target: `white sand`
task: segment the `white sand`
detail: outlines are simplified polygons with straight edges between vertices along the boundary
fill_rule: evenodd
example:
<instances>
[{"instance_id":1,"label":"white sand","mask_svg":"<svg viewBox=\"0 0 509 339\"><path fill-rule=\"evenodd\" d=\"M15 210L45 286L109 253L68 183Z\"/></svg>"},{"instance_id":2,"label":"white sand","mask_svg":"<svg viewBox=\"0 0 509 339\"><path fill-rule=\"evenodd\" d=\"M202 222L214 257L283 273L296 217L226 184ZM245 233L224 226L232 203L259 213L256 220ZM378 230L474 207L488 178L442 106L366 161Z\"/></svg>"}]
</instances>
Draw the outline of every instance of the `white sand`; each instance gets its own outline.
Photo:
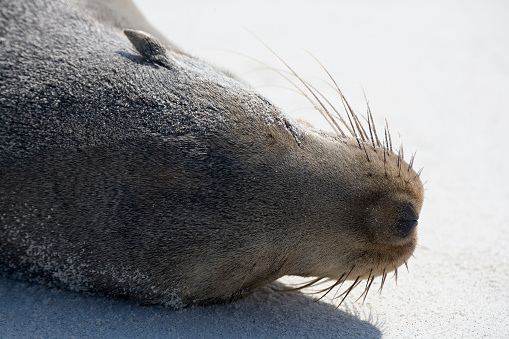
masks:
<instances>
[{"instance_id":1,"label":"white sand","mask_svg":"<svg viewBox=\"0 0 509 339\"><path fill-rule=\"evenodd\" d=\"M407 158L417 148L416 166L425 166L422 177L426 184L426 198L420 221L420 244L409 264L410 272L400 271L397 288L391 279L379 297L374 288L364 303L353 303L361 291L357 291L337 310L335 301L313 302L312 296L301 293L279 294L267 288L244 300L230 305L172 311L159 307L140 307L124 301L84 296L31 284L0 278L0 337L238 337L457 338L509 338L509 294L506 283L509 276L509 193L508 166L509 144L507 133L509 126L509 3L505 1L427 1L420 4L401 1L322 1L318 3L285 1L274 4L267 0L252 2L227 1L219 3L195 1L170 5L138 0L140 6L150 20L173 41L188 51L238 74L287 111L311 106L294 92L265 85L284 84L274 72L255 70L261 66L244 57L210 48L225 49L253 56L276 67L282 67L273 56L241 27L248 27L305 76L317 83L326 77L304 48L316 55L340 83L351 104L361 112L365 109L360 83L367 93L376 121L380 126L386 116L396 140L398 130L404 141ZM305 117L316 125L326 127L311 111L297 110L294 115Z\"/></svg>"}]
</instances>

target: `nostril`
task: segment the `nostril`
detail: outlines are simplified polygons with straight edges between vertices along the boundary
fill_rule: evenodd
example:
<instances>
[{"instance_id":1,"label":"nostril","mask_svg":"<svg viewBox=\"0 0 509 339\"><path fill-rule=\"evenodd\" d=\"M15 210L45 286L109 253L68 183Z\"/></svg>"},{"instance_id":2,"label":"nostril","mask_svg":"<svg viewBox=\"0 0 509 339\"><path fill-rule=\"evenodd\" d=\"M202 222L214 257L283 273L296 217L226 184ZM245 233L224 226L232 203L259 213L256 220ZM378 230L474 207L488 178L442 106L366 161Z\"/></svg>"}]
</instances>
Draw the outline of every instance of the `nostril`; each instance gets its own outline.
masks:
<instances>
[{"instance_id":1,"label":"nostril","mask_svg":"<svg viewBox=\"0 0 509 339\"><path fill-rule=\"evenodd\" d=\"M408 236L414 229L418 225L418 221L419 217L413 208L411 204L405 203L402 207L398 215L398 221L394 225L398 236L402 238Z\"/></svg>"},{"instance_id":2,"label":"nostril","mask_svg":"<svg viewBox=\"0 0 509 339\"><path fill-rule=\"evenodd\" d=\"M402 221L400 220L394 224L395 228L396 228L397 234L399 237L403 238L409 235L414 229L418 224L418 220Z\"/></svg>"},{"instance_id":3,"label":"nostril","mask_svg":"<svg viewBox=\"0 0 509 339\"><path fill-rule=\"evenodd\" d=\"M419 217L413 208L411 204L407 203L405 203L399 213L398 217L399 221L414 221L419 219Z\"/></svg>"}]
</instances>

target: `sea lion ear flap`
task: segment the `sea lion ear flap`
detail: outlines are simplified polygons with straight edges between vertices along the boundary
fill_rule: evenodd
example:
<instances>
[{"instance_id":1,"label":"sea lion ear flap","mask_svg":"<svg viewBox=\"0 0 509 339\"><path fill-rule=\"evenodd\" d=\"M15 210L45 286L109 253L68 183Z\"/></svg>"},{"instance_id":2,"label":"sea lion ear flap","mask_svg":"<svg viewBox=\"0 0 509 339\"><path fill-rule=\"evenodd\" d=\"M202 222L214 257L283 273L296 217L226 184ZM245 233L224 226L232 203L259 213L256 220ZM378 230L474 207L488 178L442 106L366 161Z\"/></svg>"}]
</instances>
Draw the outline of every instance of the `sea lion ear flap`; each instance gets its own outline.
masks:
<instances>
[{"instance_id":1,"label":"sea lion ear flap","mask_svg":"<svg viewBox=\"0 0 509 339\"><path fill-rule=\"evenodd\" d=\"M124 29L124 33L138 52L149 61L167 68L170 68L170 60L165 46L159 42L156 38L149 34L145 32L137 30Z\"/></svg>"}]
</instances>

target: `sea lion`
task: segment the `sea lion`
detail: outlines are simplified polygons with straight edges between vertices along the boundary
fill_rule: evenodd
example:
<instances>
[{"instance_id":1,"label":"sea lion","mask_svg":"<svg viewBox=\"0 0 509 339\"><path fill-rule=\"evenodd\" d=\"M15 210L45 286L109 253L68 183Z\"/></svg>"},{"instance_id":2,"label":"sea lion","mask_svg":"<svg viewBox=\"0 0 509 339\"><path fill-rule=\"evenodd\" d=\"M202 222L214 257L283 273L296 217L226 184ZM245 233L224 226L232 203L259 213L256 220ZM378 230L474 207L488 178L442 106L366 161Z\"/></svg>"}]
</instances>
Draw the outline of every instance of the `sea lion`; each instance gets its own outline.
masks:
<instances>
[{"instance_id":1,"label":"sea lion","mask_svg":"<svg viewBox=\"0 0 509 339\"><path fill-rule=\"evenodd\" d=\"M417 221L423 202L423 188L419 176L403 158L402 151L394 152L387 129L383 138L379 138L370 115L364 127L350 109L342 126L339 118L332 119L340 134L334 136L297 124L251 88L218 69L167 46L153 34L121 28L138 28L139 21L108 19L117 2L41 0L22 1L2 0L0 27L0 269L9 276L83 292L126 297L143 304L163 304L171 307L236 301L256 288L288 274L333 279L335 285L353 279L352 288L365 278L369 287L374 278L395 270L410 257L417 243Z\"/></svg>"}]
</instances>

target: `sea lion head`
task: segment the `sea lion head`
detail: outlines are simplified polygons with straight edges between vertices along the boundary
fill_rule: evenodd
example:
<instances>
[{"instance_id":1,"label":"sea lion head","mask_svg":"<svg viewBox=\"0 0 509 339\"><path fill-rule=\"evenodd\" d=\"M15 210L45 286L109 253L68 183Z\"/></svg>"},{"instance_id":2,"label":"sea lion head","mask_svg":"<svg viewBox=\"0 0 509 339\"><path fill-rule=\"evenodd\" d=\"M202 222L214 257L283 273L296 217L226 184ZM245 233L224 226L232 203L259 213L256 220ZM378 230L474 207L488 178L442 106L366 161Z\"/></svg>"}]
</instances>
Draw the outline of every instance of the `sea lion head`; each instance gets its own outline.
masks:
<instances>
[{"instance_id":1,"label":"sea lion head","mask_svg":"<svg viewBox=\"0 0 509 339\"><path fill-rule=\"evenodd\" d=\"M294 262L307 263L301 266L298 275L323 277L335 280L333 287L347 280L355 280L348 292L366 278L369 287L375 277L382 276L382 285L389 272L394 271L397 275L397 268L407 262L417 246L417 225L423 202L424 192L419 173L413 169L414 154L408 163L403 158L403 147L398 151L393 150L388 129L386 129L386 140L381 142L374 131L369 135L366 128L350 127L353 137L337 136L331 137L319 132L314 133L309 130L301 138L301 146L306 152L311 169L308 173L313 173L313 181L320 182L321 186L319 194L311 198L320 202L314 207L321 211L322 216L309 226L312 230L310 238L315 238L300 249L301 257ZM375 130L374 126L368 119L369 130Z\"/></svg>"},{"instance_id":2,"label":"sea lion head","mask_svg":"<svg viewBox=\"0 0 509 339\"><path fill-rule=\"evenodd\" d=\"M260 41L282 62L295 81L290 80L287 76L275 70L305 96L336 132L334 136L303 126L301 130L287 123L286 127L292 132L299 147L305 154L299 163L307 164L311 185L303 184L305 195L310 196L306 204L318 211L308 226L310 238L316 237L301 248L301 257L294 261L302 264L297 275L325 277L337 280L333 287L347 280L355 280L346 295L363 279L367 279L366 294L375 277L382 276L382 288L388 272L394 271L397 279L397 268L407 262L417 246L417 227L425 193L420 178L421 171L416 172L413 168L415 152L408 163L404 160L403 145L397 151L393 149L391 135L386 120L383 137L379 138L367 99L367 125L362 123L347 101L335 80L317 58L311 55L323 69L331 80L345 110L345 116L341 115L331 102L311 84L303 79L280 57L269 47ZM299 82L303 87L294 84Z\"/></svg>"},{"instance_id":3,"label":"sea lion head","mask_svg":"<svg viewBox=\"0 0 509 339\"><path fill-rule=\"evenodd\" d=\"M370 287L375 277L382 276L382 285L390 272L407 263L417 245L417 225L423 202L424 192L419 173L413 167L415 153L407 163L404 159L403 146L394 149L387 122L379 138L368 104L367 124L363 124L337 87L345 110L345 116L333 115L318 100L318 92L306 82L301 81L317 101L311 100L314 107L327 118L336 133L327 133L296 122L280 113L270 102L259 96L251 96L257 113L248 117L244 112L250 110L232 106L225 101L230 117L235 118L236 124L230 131L232 138L227 145L233 150L235 160L247 165L248 179L241 175L242 181L256 177L254 200L243 199L241 208L245 217L255 215L262 225L248 227L246 238L256 251L256 255L263 254L269 264L271 280L287 275L318 277L314 282L324 279L333 279L333 287L349 279L354 281L348 292L366 278ZM249 288L252 283L248 278L243 286ZM285 63L289 70L300 80L299 76ZM242 196L249 196L246 190L240 190ZM264 267L266 273L268 268L258 262L256 267Z\"/></svg>"}]
</instances>

